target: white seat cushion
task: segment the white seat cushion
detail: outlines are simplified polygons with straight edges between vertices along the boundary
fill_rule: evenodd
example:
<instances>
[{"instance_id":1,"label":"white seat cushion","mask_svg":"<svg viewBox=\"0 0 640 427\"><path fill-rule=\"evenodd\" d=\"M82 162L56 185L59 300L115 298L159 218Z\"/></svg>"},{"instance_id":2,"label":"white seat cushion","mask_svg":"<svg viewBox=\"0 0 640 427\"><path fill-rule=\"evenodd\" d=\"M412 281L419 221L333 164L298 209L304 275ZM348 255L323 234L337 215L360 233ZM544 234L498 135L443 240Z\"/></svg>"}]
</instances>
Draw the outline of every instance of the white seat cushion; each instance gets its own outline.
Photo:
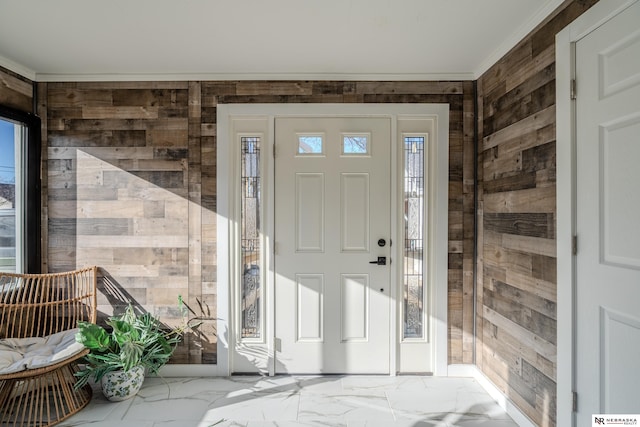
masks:
<instances>
[{"instance_id":1,"label":"white seat cushion","mask_svg":"<svg viewBox=\"0 0 640 427\"><path fill-rule=\"evenodd\" d=\"M71 357L84 350L84 346L75 340L75 335L79 330L76 328L43 337L21 338L10 338L0 340L0 375L18 372L28 369L35 369L45 367L59 362Z\"/></svg>"}]
</instances>

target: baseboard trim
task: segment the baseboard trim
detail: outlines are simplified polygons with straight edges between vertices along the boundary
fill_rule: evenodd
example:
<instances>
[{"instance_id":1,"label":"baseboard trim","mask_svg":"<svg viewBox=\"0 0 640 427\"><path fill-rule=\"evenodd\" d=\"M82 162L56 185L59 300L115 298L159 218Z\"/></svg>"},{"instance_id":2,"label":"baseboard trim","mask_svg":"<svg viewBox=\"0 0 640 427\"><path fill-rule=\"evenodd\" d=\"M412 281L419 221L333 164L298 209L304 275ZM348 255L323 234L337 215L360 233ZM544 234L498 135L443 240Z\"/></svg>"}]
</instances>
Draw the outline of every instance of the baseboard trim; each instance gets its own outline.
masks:
<instances>
[{"instance_id":1,"label":"baseboard trim","mask_svg":"<svg viewBox=\"0 0 640 427\"><path fill-rule=\"evenodd\" d=\"M448 365L448 377L473 377L497 403L500 407L504 409L511 418L521 427L537 427L535 423L527 416L497 387L493 383L486 375L479 370L477 366L473 365L459 364L461 365Z\"/></svg>"},{"instance_id":2,"label":"baseboard trim","mask_svg":"<svg viewBox=\"0 0 640 427\"><path fill-rule=\"evenodd\" d=\"M205 364L167 364L160 369L158 377L204 377L225 376L225 373L220 372L217 365Z\"/></svg>"}]
</instances>

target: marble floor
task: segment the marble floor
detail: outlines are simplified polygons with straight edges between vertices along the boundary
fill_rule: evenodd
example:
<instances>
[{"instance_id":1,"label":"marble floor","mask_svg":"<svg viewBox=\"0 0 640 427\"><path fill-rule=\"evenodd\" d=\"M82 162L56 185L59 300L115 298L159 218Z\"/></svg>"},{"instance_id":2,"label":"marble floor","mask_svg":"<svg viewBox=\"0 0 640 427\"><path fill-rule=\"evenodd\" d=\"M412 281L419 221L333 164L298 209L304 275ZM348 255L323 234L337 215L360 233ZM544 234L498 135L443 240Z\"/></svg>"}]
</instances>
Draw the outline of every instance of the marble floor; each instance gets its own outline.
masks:
<instances>
[{"instance_id":1,"label":"marble floor","mask_svg":"<svg viewBox=\"0 0 640 427\"><path fill-rule=\"evenodd\" d=\"M517 427L516 423L501 409L475 380L470 378L407 376L390 377L384 376L281 376L271 377L238 376L229 378L148 378L137 396L127 401L114 403L106 401L99 390L95 390L93 399L89 406L58 426L133 427L210 427L285 427L308 426L379 427Z\"/></svg>"}]
</instances>

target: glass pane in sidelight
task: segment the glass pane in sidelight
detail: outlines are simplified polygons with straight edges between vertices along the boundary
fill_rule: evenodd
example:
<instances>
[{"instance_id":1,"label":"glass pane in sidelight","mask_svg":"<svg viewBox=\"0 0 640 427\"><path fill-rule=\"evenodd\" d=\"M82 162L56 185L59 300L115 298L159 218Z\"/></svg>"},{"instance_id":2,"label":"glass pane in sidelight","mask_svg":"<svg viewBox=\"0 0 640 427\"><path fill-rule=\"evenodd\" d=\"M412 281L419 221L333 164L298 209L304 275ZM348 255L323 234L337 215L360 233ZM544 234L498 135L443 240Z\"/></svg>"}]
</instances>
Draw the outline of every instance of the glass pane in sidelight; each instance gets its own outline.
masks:
<instances>
[{"instance_id":1,"label":"glass pane in sidelight","mask_svg":"<svg viewBox=\"0 0 640 427\"><path fill-rule=\"evenodd\" d=\"M261 338L261 302L262 298L261 275L261 251L260 238L261 216L260 141L260 137L241 137L241 144L241 183L242 187L241 202L241 261L242 259L240 308L242 315L242 322L241 338Z\"/></svg>"},{"instance_id":2,"label":"glass pane in sidelight","mask_svg":"<svg viewBox=\"0 0 640 427\"><path fill-rule=\"evenodd\" d=\"M424 157L425 137L420 136L404 137L404 239L403 288L404 299L403 303L404 329L403 338L424 338L424 260L423 253L424 231L424 208L425 204L424 183Z\"/></svg>"}]
</instances>

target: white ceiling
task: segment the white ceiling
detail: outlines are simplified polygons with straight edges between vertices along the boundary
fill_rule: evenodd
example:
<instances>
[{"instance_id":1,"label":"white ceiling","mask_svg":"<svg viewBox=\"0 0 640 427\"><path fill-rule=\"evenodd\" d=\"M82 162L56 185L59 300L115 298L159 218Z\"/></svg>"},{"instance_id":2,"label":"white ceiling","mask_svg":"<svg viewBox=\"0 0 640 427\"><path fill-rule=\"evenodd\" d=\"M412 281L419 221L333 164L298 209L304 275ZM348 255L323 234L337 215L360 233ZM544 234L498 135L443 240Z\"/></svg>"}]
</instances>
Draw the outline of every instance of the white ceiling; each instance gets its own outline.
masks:
<instances>
[{"instance_id":1,"label":"white ceiling","mask_svg":"<svg viewBox=\"0 0 640 427\"><path fill-rule=\"evenodd\" d=\"M563 0L55 0L0 0L0 65L38 81L213 79L296 79L397 80L476 79L559 5Z\"/></svg>"}]
</instances>

